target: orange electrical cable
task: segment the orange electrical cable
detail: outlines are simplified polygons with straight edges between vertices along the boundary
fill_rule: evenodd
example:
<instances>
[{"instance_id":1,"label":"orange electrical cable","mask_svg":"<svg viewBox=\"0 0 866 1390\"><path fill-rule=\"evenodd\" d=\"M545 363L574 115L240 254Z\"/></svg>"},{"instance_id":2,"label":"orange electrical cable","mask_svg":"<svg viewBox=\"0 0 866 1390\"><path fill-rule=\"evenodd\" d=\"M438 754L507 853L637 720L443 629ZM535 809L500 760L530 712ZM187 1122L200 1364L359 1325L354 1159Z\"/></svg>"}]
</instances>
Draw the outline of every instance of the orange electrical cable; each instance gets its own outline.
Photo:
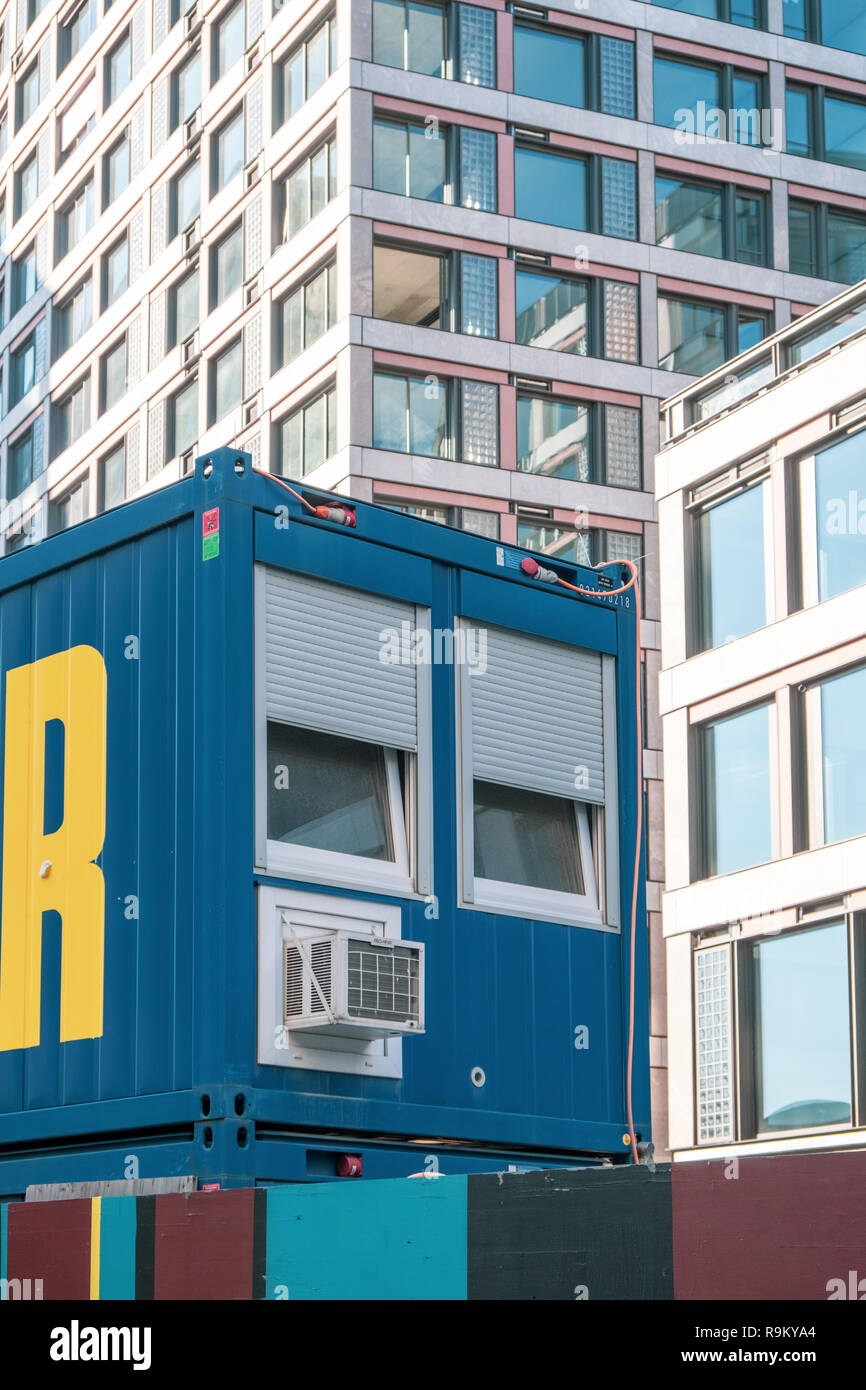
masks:
<instances>
[{"instance_id":1,"label":"orange electrical cable","mask_svg":"<svg viewBox=\"0 0 866 1390\"><path fill-rule=\"evenodd\" d=\"M263 469L254 468L251 470L258 473L262 476L270 479L285 489L313 514L316 515L316 508L310 503L299 493L281 478L277 475L270 473Z\"/></svg>"},{"instance_id":2,"label":"orange electrical cable","mask_svg":"<svg viewBox=\"0 0 866 1390\"><path fill-rule=\"evenodd\" d=\"M626 1078L626 1108L633 1162L640 1163L633 1119L632 1084L634 1041L636 923L643 807L642 720L640 693L640 671L641 651L640 632L641 608L637 566L633 561L622 560L604 562L593 567L598 570L615 563L627 567L631 573L630 581L619 589L593 590L571 584L556 575L557 583L574 592L596 598L618 595L634 588L636 603L636 701L638 805L631 915L628 1050Z\"/></svg>"}]
</instances>

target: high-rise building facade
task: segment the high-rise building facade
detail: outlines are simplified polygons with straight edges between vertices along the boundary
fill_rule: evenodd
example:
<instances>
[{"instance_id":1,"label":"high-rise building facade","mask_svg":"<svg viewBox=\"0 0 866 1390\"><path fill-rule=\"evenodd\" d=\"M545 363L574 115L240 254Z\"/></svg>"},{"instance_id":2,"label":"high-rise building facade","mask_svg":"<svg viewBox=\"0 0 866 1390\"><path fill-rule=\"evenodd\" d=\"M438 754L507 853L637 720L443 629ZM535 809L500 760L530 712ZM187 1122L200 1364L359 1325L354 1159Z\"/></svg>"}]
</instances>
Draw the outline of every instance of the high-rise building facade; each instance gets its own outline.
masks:
<instances>
[{"instance_id":1,"label":"high-rise building facade","mask_svg":"<svg viewBox=\"0 0 866 1390\"><path fill-rule=\"evenodd\" d=\"M678 4L575 0L572 6L382 0L219 0L10 1L0 12L0 310L2 554L185 474L195 454L228 442L250 449L258 466L564 558L639 558L643 569L648 863L653 982L652 1049L657 1139L664 1143L666 1035L659 885L663 876L657 546L653 493L659 400L866 273L866 2L844 0L683 0Z\"/></svg>"},{"instance_id":2,"label":"high-rise building facade","mask_svg":"<svg viewBox=\"0 0 866 1390\"><path fill-rule=\"evenodd\" d=\"M662 603L661 713L664 735L666 874L663 915L668 964L671 1148L682 1158L866 1145L866 733L863 721L866 683L866 281L664 404L665 442L656 462Z\"/></svg>"}]
</instances>

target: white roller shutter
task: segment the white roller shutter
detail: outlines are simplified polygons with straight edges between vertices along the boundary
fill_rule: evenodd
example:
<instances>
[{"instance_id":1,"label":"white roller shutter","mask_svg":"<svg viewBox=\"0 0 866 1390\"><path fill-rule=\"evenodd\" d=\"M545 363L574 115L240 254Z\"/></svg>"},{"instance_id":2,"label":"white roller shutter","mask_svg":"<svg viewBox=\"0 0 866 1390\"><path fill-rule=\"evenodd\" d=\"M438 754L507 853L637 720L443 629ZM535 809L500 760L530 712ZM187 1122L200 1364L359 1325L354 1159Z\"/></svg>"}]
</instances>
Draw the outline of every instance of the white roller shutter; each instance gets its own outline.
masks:
<instances>
[{"instance_id":1,"label":"white roller shutter","mask_svg":"<svg viewBox=\"0 0 866 1390\"><path fill-rule=\"evenodd\" d=\"M473 776L477 779L600 804L604 802L604 742L601 656L597 653L491 626L487 629L487 668L463 679L470 703Z\"/></svg>"},{"instance_id":2,"label":"white roller shutter","mask_svg":"<svg viewBox=\"0 0 866 1390\"><path fill-rule=\"evenodd\" d=\"M417 749L417 667L410 663L387 664L380 660L385 629L392 629L400 637L406 622L414 632L416 617L414 605L267 567L265 572L266 700L267 718L393 748Z\"/></svg>"}]
</instances>

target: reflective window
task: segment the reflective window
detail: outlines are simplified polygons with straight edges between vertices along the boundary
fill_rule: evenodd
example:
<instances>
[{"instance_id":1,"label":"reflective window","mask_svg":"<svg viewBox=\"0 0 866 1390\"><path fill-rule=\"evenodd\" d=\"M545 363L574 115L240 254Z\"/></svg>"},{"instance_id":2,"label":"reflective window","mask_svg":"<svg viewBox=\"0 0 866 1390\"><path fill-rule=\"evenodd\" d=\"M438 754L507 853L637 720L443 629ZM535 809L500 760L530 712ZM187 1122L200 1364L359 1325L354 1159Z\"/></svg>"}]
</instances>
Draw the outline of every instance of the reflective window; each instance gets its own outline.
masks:
<instances>
[{"instance_id":1,"label":"reflective window","mask_svg":"<svg viewBox=\"0 0 866 1390\"><path fill-rule=\"evenodd\" d=\"M723 201L721 188L662 177L656 177L656 240L659 245L673 249L719 257L724 256Z\"/></svg>"},{"instance_id":2,"label":"reflective window","mask_svg":"<svg viewBox=\"0 0 866 1390\"><path fill-rule=\"evenodd\" d=\"M293 49L281 65L282 77L282 120L286 120L297 112L301 107L324 83L336 68L337 56L337 32L335 20L331 19L318 27L309 38Z\"/></svg>"},{"instance_id":3,"label":"reflective window","mask_svg":"<svg viewBox=\"0 0 866 1390\"><path fill-rule=\"evenodd\" d=\"M38 282L35 244L31 244L12 264L11 305L11 311L14 316L35 294Z\"/></svg>"},{"instance_id":4,"label":"reflective window","mask_svg":"<svg viewBox=\"0 0 866 1390\"><path fill-rule=\"evenodd\" d=\"M102 494L102 511L109 510L123 503L126 499L126 446L122 440L102 461L101 468Z\"/></svg>"},{"instance_id":5,"label":"reflective window","mask_svg":"<svg viewBox=\"0 0 866 1390\"><path fill-rule=\"evenodd\" d=\"M835 212L828 209L826 213L827 233L827 278L847 284L853 284L866 277L866 217Z\"/></svg>"},{"instance_id":6,"label":"reflective window","mask_svg":"<svg viewBox=\"0 0 866 1390\"><path fill-rule=\"evenodd\" d=\"M55 356L59 357L73 345L79 342L93 322L93 288L92 279L90 275L56 308L54 316L55 348Z\"/></svg>"},{"instance_id":7,"label":"reflective window","mask_svg":"<svg viewBox=\"0 0 866 1390\"><path fill-rule=\"evenodd\" d=\"M241 221L217 243L213 252L212 309L222 303L233 293L240 288L243 281L243 257L244 247L243 226Z\"/></svg>"},{"instance_id":8,"label":"reflective window","mask_svg":"<svg viewBox=\"0 0 866 1390\"><path fill-rule=\"evenodd\" d=\"M129 136L128 131L104 158L103 206L106 207L124 192L129 185L131 173Z\"/></svg>"},{"instance_id":9,"label":"reflective window","mask_svg":"<svg viewBox=\"0 0 866 1390\"><path fill-rule=\"evenodd\" d=\"M168 404L168 458L180 457L195 445L198 435L198 381L195 378L175 393Z\"/></svg>"},{"instance_id":10,"label":"reflective window","mask_svg":"<svg viewBox=\"0 0 866 1390\"><path fill-rule=\"evenodd\" d=\"M447 48L445 10L442 6L421 3L417 0L373 0L373 60L378 63L438 77L447 77Z\"/></svg>"},{"instance_id":11,"label":"reflective window","mask_svg":"<svg viewBox=\"0 0 866 1390\"><path fill-rule=\"evenodd\" d=\"M653 0L657 5L684 13L718 20L752 28L763 28L761 0Z\"/></svg>"},{"instance_id":12,"label":"reflective window","mask_svg":"<svg viewBox=\"0 0 866 1390\"><path fill-rule=\"evenodd\" d=\"M474 780L474 860L476 877L484 879L582 895L585 891L578 834L576 804L566 799Z\"/></svg>"},{"instance_id":13,"label":"reflective window","mask_svg":"<svg viewBox=\"0 0 866 1390\"><path fill-rule=\"evenodd\" d=\"M823 808L823 843L830 844L866 834L866 797L864 791L866 772L866 729L862 717L866 695L866 668L862 667L820 684L816 692L820 700L820 749L811 752L820 756Z\"/></svg>"},{"instance_id":14,"label":"reflective window","mask_svg":"<svg viewBox=\"0 0 866 1390\"><path fill-rule=\"evenodd\" d=\"M790 268L795 273L852 284L866 277L866 216L853 212L837 210L826 204L805 204L792 201L789 205L789 226Z\"/></svg>"},{"instance_id":15,"label":"reflective window","mask_svg":"<svg viewBox=\"0 0 866 1390\"><path fill-rule=\"evenodd\" d=\"M446 132L442 128L430 126L401 125L376 121L374 127L373 173L374 187L383 191L439 202L446 201Z\"/></svg>"},{"instance_id":16,"label":"reflective window","mask_svg":"<svg viewBox=\"0 0 866 1390\"><path fill-rule=\"evenodd\" d=\"M109 307L129 286L129 249L128 238L125 234L106 254L103 260L103 308Z\"/></svg>"},{"instance_id":17,"label":"reflective window","mask_svg":"<svg viewBox=\"0 0 866 1390\"><path fill-rule=\"evenodd\" d=\"M702 376L722 365L730 355L726 346L726 315L724 307L716 304L691 302L658 296L659 365L664 369Z\"/></svg>"},{"instance_id":18,"label":"reflective window","mask_svg":"<svg viewBox=\"0 0 866 1390\"><path fill-rule=\"evenodd\" d=\"M176 69L172 76L172 130L180 123L187 122L201 104L201 51L197 50Z\"/></svg>"},{"instance_id":19,"label":"reflective window","mask_svg":"<svg viewBox=\"0 0 866 1390\"><path fill-rule=\"evenodd\" d=\"M703 877L726 874L767 862L773 857L771 770L771 739L775 726L773 706L764 705L705 726L701 731L702 773L700 779L704 800Z\"/></svg>"},{"instance_id":20,"label":"reflective window","mask_svg":"<svg viewBox=\"0 0 866 1390\"><path fill-rule=\"evenodd\" d=\"M226 74L229 70L243 55L245 47L245 8L243 0L238 0L216 23L214 27L213 45L214 81Z\"/></svg>"},{"instance_id":21,"label":"reflective window","mask_svg":"<svg viewBox=\"0 0 866 1390\"><path fill-rule=\"evenodd\" d=\"M108 107L127 87L131 79L131 39L128 31L110 51L105 60L105 103Z\"/></svg>"},{"instance_id":22,"label":"reflective window","mask_svg":"<svg viewBox=\"0 0 866 1390\"><path fill-rule=\"evenodd\" d=\"M102 357L102 378L102 409L107 411L124 398L127 385L127 348L125 335Z\"/></svg>"},{"instance_id":23,"label":"reflective window","mask_svg":"<svg viewBox=\"0 0 866 1390\"><path fill-rule=\"evenodd\" d=\"M653 64L654 86L654 123L705 135L711 132L706 128L707 112L720 110L722 106L722 87L720 69L656 57Z\"/></svg>"},{"instance_id":24,"label":"reflective window","mask_svg":"<svg viewBox=\"0 0 866 1390\"><path fill-rule=\"evenodd\" d=\"M167 344L169 349L189 339L199 324L199 277L198 270L194 270L170 288L168 295Z\"/></svg>"},{"instance_id":25,"label":"reflective window","mask_svg":"<svg viewBox=\"0 0 866 1390\"><path fill-rule=\"evenodd\" d=\"M336 265L332 264L319 271L282 301L280 321L281 333L281 364L285 365L324 334L336 322Z\"/></svg>"},{"instance_id":26,"label":"reflective window","mask_svg":"<svg viewBox=\"0 0 866 1390\"><path fill-rule=\"evenodd\" d=\"M589 354L588 287L585 282L567 278L518 270L516 274L516 341L521 343L583 355Z\"/></svg>"},{"instance_id":27,"label":"reflective window","mask_svg":"<svg viewBox=\"0 0 866 1390\"><path fill-rule=\"evenodd\" d=\"M586 107L586 43L581 37L570 37L547 30L531 28L516 24L514 28L514 90L518 93L577 107Z\"/></svg>"},{"instance_id":28,"label":"reflective window","mask_svg":"<svg viewBox=\"0 0 866 1390\"><path fill-rule=\"evenodd\" d=\"M89 426L90 408L90 378L88 374L53 406L53 455L55 456L80 438Z\"/></svg>"},{"instance_id":29,"label":"reflective window","mask_svg":"<svg viewBox=\"0 0 866 1390\"><path fill-rule=\"evenodd\" d=\"M35 337L32 333L10 353L10 407L18 402L31 390L35 383L36 354Z\"/></svg>"},{"instance_id":30,"label":"reflective window","mask_svg":"<svg viewBox=\"0 0 866 1390\"><path fill-rule=\"evenodd\" d=\"M20 436L8 446L7 472L8 476L8 489L10 498L15 497L29 485L37 475L34 471L33 431L28 429L25 434Z\"/></svg>"},{"instance_id":31,"label":"reflective window","mask_svg":"<svg viewBox=\"0 0 866 1390\"><path fill-rule=\"evenodd\" d=\"M815 511L817 554L817 598L823 601L866 583L866 502L862 502L864 471L866 467L866 436L857 432L815 455L814 467Z\"/></svg>"},{"instance_id":32,"label":"reflective window","mask_svg":"<svg viewBox=\"0 0 866 1390\"><path fill-rule=\"evenodd\" d=\"M698 577L701 618L701 649L717 647L764 626L767 622L765 536L765 513L767 484L758 484L703 510L698 523L699 565ZM736 575L736 582L731 582L731 575Z\"/></svg>"},{"instance_id":33,"label":"reflective window","mask_svg":"<svg viewBox=\"0 0 866 1390\"><path fill-rule=\"evenodd\" d=\"M59 261L75 245L83 238L94 224L94 188L93 179L89 178L77 191L58 213L55 232L55 259Z\"/></svg>"},{"instance_id":34,"label":"reflective window","mask_svg":"<svg viewBox=\"0 0 866 1390\"><path fill-rule=\"evenodd\" d=\"M25 161L15 175L15 191L16 213L17 217L23 216L35 203L39 193L38 180L38 163L36 151Z\"/></svg>"},{"instance_id":35,"label":"reflective window","mask_svg":"<svg viewBox=\"0 0 866 1390\"><path fill-rule=\"evenodd\" d=\"M393 376L377 373L374 377L374 447L384 449L443 458L450 457L448 390L445 383L418 378Z\"/></svg>"},{"instance_id":36,"label":"reflective window","mask_svg":"<svg viewBox=\"0 0 866 1390\"><path fill-rule=\"evenodd\" d=\"M298 479L323 463L336 452L336 393L333 388L317 396L289 414L279 426L281 471L283 476Z\"/></svg>"},{"instance_id":37,"label":"reflective window","mask_svg":"<svg viewBox=\"0 0 866 1390\"><path fill-rule=\"evenodd\" d=\"M806 931L790 932L757 943L750 951L753 998L755 1107L758 1134L850 1122L852 1101L850 1007L847 929L844 921Z\"/></svg>"},{"instance_id":38,"label":"reflective window","mask_svg":"<svg viewBox=\"0 0 866 1390\"><path fill-rule=\"evenodd\" d=\"M81 49L94 30L97 23L96 0L86 0L72 13L68 20L61 24L58 31L58 70L62 70Z\"/></svg>"},{"instance_id":39,"label":"reflective window","mask_svg":"<svg viewBox=\"0 0 866 1390\"><path fill-rule=\"evenodd\" d=\"M196 160L188 166L172 180L170 195L172 236L188 228L194 223L200 212L201 185L200 163Z\"/></svg>"},{"instance_id":40,"label":"reflective window","mask_svg":"<svg viewBox=\"0 0 866 1390\"><path fill-rule=\"evenodd\" d=\"M324 208L336 192L337 166L337 148L335 140L331 140L318 147L291 172L285 180L284 240L288 240Z\"/></svg>"},{"instance_id":41,"label":"reflective window","mask_svg":"<svg viewBox=\"0 0 866 1390\"><path fill-rule=\"evenodd\" d=\"M243 397L243 361L241 340L238 339L217 356L212 365L212 423L216 423L241 404Z\"/></svg>"},{"instance_id":42,"label":"reflective window","mask_svg":"<svg viewBox=\"0 0 866 1390\"><path fill-rule=\"evenodd\" d=\"M40 101L40 86L38 62L34 62L18 81L16 87L16 129L20 129L35 111Z\"/></svg>"},{"instance_id":43,"label":"reflective window","mask_svg":"<svg viewBox=\"0 0 866 1390\"><path fill-rule=\"evenodd\" d=\"M586 406L568 401L518 396L517 405L517 444L518 468L523 471L584 481L589 480L591 474L589 412Z\"/></svg>"},{"instance_id":44,"label":"reflective window","mask_svg":"<svg viewBox=\"0 0 866 1390\"><path fill-rule=\"evenodd\" d=\"M243 109L239 108L235 114L220 128L215 138L214 192L221 190L242 170L244 162L244 122Z\"/></svg>"},{"instance_id":45,"label":"reflective window","mask_svg":"<svg viewBox=\"0 0 866 1390\"><path fill-rule=\"evenodd\" d=\"M519 218L578 229L587 229L587 162L581 159L552 154L542 150L515 147L515 215Z\"/></svg>"},{"instance_id":46,"label":"reflective window","mask_svg":"<svg viewBox=\"0 0 866 1390\"><path fill-rule=\"evenodd\" d=\"M282 843L394 862L397 858L393 841L385 752L381 747L307 729L296 729L269 720L268 725L268 765L292 767L288 790L274 790L275 779L269 778L267 837Z\"/></svg>"},{"instance_id":47,"label":"reflective window","mask_svg":"<svg viewBox=\"0 0 866 1390\"><path fill-rule=\"evenodd\" d=\"M786 35L810 42L819 43L858 54L866 54L866 14L861 0L824 0L823 4L818 0L784 0L784 31Z\"/></svg>"}]
</instances>

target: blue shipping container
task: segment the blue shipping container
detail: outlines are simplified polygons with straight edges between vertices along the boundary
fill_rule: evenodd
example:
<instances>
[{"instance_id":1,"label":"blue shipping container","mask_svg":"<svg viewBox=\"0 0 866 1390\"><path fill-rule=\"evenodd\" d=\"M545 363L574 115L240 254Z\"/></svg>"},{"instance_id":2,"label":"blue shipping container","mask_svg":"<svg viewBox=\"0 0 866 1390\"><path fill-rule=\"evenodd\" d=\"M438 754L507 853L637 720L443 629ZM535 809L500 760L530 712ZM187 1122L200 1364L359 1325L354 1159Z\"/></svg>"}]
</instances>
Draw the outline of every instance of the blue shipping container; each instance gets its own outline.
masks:
<instances>
[{"instance_id":1,"label":"blue shipping container","mask_svg":"<svg viewBox=\"0 0 866 1390\"><path fill-rule=\"evenodd\" d=\"M354 1169L339 1156L360 1156L365 1177L625 1160L630 918L638 803L634 593L586 598L530 579L519 567L526 552L354 501L355 527L313 513L234 450L197 460L194 476L0 561L0 728L4 729L2 913L0 920L0 1195L20 1195L29 1183L192 1174L228 1186L334 1177ZM641 1139L649 1140L647 957L642 863L635 968L634 1122ZM556 563L562 577L596 591L597 572Z\"/></svg>"}]
</instances>

